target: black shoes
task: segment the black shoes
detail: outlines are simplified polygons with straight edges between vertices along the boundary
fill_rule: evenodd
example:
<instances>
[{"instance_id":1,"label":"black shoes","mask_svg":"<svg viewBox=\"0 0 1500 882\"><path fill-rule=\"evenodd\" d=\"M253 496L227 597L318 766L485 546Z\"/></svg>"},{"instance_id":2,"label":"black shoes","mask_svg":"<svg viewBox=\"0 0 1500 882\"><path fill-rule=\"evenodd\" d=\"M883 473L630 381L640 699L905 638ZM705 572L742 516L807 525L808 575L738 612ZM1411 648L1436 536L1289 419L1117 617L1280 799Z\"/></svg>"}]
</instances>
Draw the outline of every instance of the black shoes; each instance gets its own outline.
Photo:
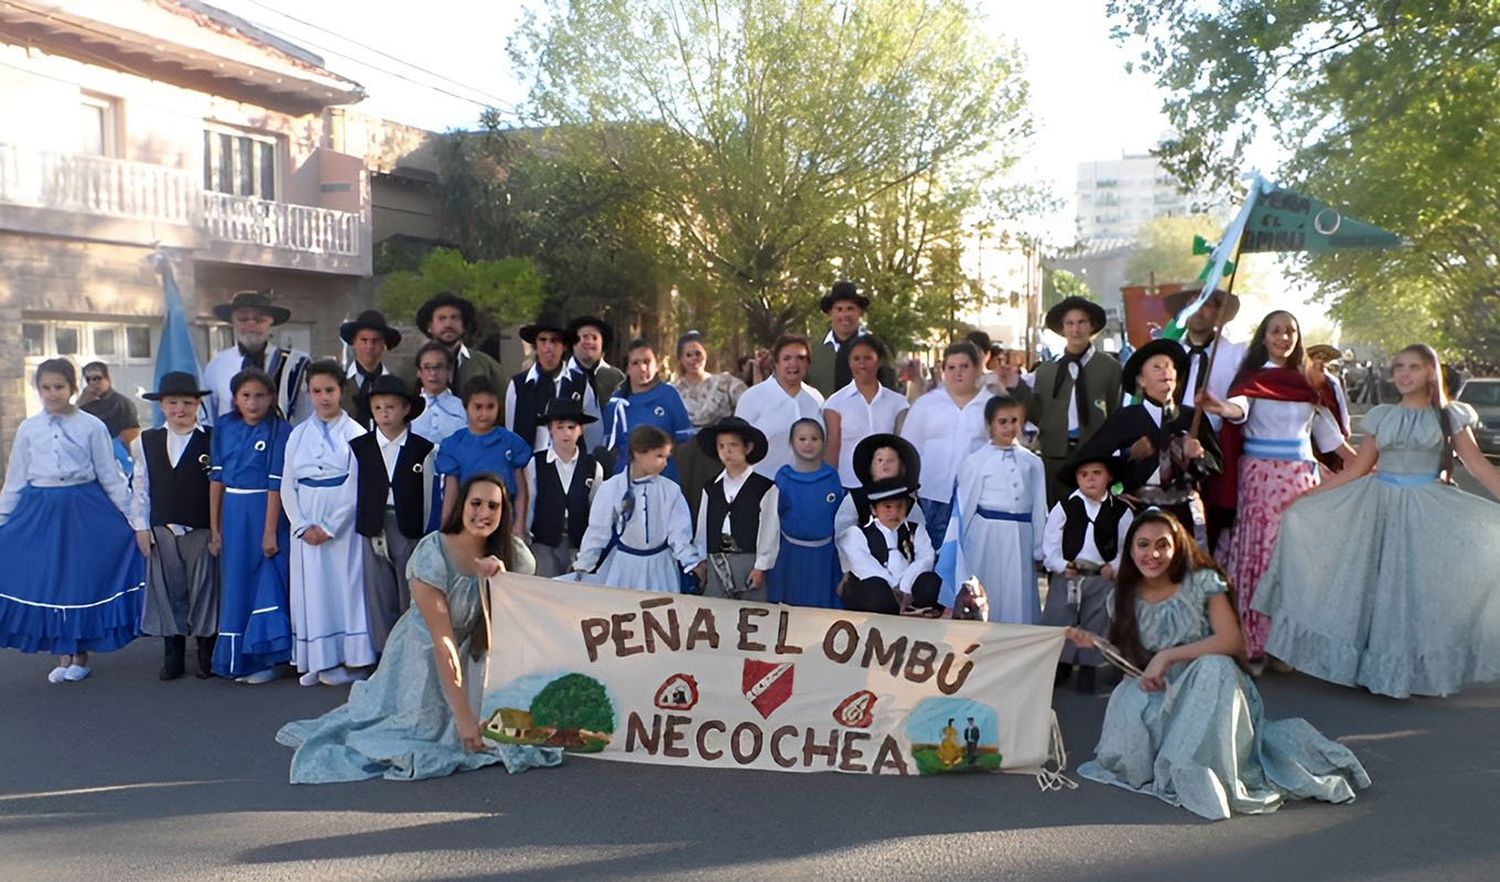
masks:
<instances>
[{"instance_id":1,"label":"black shoes","mask_svg":"<svg viewBox=\"0 0 1500 882\"><path fill-rule=\"evenodd\" d=\"M165 648L163 665L159 673L159 679L163 681L175 680L183 675L185 666L185 637L181 636L163 637Z\"/></svg>"},{"instance_id":2,"label":"black shoes","mask_svg":"<svg viewBox=\"0 0 1500 882\"><path fill-rule=\"evenodd\" d=\"M196 675L198 679L206 679L212 676L212 660L216 643L216 637L196 637L197 653L197 671Z\"/></svg>"}]
</instances>

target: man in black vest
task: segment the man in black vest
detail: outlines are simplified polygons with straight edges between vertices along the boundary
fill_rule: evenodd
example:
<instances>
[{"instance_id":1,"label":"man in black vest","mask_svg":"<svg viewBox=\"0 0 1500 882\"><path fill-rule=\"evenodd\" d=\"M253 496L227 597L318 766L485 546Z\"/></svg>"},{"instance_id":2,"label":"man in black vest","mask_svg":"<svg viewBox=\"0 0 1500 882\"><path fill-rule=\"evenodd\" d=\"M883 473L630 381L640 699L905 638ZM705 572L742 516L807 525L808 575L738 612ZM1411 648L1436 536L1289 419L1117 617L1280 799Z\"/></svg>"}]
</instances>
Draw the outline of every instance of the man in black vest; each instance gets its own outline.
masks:
<instances>
[{"instance_id":1,"label":"man in black vest","mask_svg":"<svg viewBox=\"0 0 1500 882\"><path fill-rule=\"evenodd\" d=\"M142 551L148 562L148 579L141 623L143 633L164 638L164 663L159 676L163 680L177 679L184 673L186 636L196 637L199 679L210 677L218 619L218 583L216 562L210 552L210 430L198 424L200 405L208 390L200 389L196 377L186 372L163 373L157 392L143 394L144 399L161 403L166 425L141 432L131 445L135 488L130 519Z\"/></svg>"},{"instance_id":2,"label":"man in black vest","mask_svg":"<svg viewBox=\"0 0 1500 882\"><path fill-rule=\"evenodd\" d=\"M704 596L766 602L765 576L777 561L780 540L779 493L773 481L750 467L765 457L768 448L766 435L743 419L731 416L701 430L694 438L703 452L721 463L724 470L705 487L697 506L696 544L704 559L698 574L705 586Z\"/></svg>"},{"instance_id":3,"label":"man in black vest","mask_svg":"<svg viewBox=\"0 0 1500 882\"><path fill-rule=\"evenodd\" d=\"M351 349L353 356L348 366L342 400L344 410L362 427L368 429L372 426L369 402L370 390L376 378L392 373L383 363L386 353L400 345L403 336L398 330L388 325L383 313L377 310L366 310L354 319L340 325L340 337Z\"/></svg>"},{"instance_id":4,"label":"man in black vest","mask_svg":"<svg viewBox=\"0 0 1500 882\"><path fill-rule=\"evenodd\" d=\"M519 333L523 341L535 347L535 359L531 367L513 376L506 388L504 404L504 425L538 451L547 447L548 429L543 415L553 400L573 402L585 413L598 419L599 408L586 372L565 363L568 351L577 339L562 320L554 316L544 315L535 322L522 327Z\"/></svg>"},{"instance_id":5,"label":"man in black vest","mask_svg":"<svg viewBox=\"0 0 1500 882\"><path fill-rule=\"evenodd\" d=\"M585 426L595 421L595 417L584 412L577 401L570 397L549 399L541 416L548 441L533 454L533 468L527 470L532 510L529 518L531 549L536 560L536 576L551 577L570 573L587 526L594 493L603 482L605 473L595 454L582 448L580 443Z\"/></svg>"},{"instance_id":6,"label":"man in black vest","mask_svg":"<svg viewBox=\"0 0 1500 882\"><path fill-rule=\"evenodd\" d=\"M1127 531L1133 518L1129 505L1109 491L1121 468L1121 460L1108 454L1080 454L1065 464L1057 480L1073 491L1051 508L1043 536L1044 564L1051 575L1042 624L1061 627L1076 626L1097 635L1107 634L1110 620L1109 605ZM1105 662L1097 649L1081 649L1068 642L1060 656L1057 680L1058 684L1070 677L1075 663L1081 666L1077 689L1092 694L1096 685L1095 669Z\"/></svg>"},{"instance_id":7,"label":"man in black vest","mask_svg":"<svg viewBox=\"0 0 1500 882\"><path fill-rule=\"evenodd\" d=\"M366 603L372 640L378 652L383 649L391 627L411 603L406 568L418 540L425 534L432 510L435 476L433 443L409 430L410 421L422 412L424 405L420 396L411 395L404 381L389 373L373 380L369 400L375 430L349 442L358 463L355 531L365 538Z\"/></svg>"},{"instance_id":8,"label":"man in black vest","mask_svg":"<svg viewBox=\"0 0 1500 882\"><path fill-rule=\"evenodd\" d=\"M874 514L867 524L848 528L837 538L839 549L849 566L849 575L843 584L843 603L848 610L893 614L909 612L927 615L940 614L943 608L938 599L941 589L941 579L934 571L936 556L927 530L907 517L915 500L912 486L905 477L877 481L862 488Z\"/></svg>"}]
</instances>

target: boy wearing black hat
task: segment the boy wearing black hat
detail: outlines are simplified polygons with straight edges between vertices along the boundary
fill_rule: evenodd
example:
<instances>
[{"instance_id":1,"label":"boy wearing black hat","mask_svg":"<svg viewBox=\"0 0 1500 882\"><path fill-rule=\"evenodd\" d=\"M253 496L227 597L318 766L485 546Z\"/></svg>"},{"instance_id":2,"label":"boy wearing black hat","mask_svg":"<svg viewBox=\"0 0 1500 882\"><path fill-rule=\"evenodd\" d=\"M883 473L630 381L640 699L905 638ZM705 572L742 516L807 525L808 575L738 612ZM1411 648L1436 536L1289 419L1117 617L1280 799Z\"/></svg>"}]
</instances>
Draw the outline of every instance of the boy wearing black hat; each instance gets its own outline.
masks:
<instances>
[{"instance_id":1,"label":"boy wearing black hat","mask_svg":"<svg viewBox=\"0 0 1500 882\"><path fill-rule=\"evenodd\" d=\"M507 386L504 407L504 425L538 451L547 447L548 429L544 415L550 403L561 400L575 404L587 414L596 418L601 411L588 376L581 368L569 367L565 356L577 340L560 319L544 315L535 322L522 327L519 333L522 340L534 348L534 362L528 369L513 376Z\"/></svg>"},{"instance_id":2,"label":"boy wearing black hat","mask_svg":"<svg viewBox=\"0 0 1500 882\"><path fill-rule=\"evenodd\" d=\"M542 415L550 443L533 454L533 468L526 471L530 493L530 547L536 559L536 575L549 578L572 572L587 525L594 495L605 478L605 470L596 455L580 444L586 426L595 422L596 417L583 411L576 400L570 398L549 400Z\"/></svg>"},{"instance_id":3,"label":"boy wearing black hat","mask_svg":"<svg viewBox=\"0 0 1500 882\"><path fill-rule=\"evenodd\" d=\"M388 324L383 314L377 310L365 310L354 319L340 324L340 337L354 354L347 369L343 399L344 410L362 427L368 428L372 425L369 401L372 386L377 378L391 373L382 361L388 351L400 346L402 334Z\"/></svg>"},{"instance_id":4,"label":"boy wearing black hat","mask_svg":"<svg viewBox=\"0 0 1500 882\"><path fill-rule=\"evenodd\" d=\"M411 602L406 572L408 562L431 517L435 488L435 444L410 430L410 424L425 408L422 398L411 394L403 380L388 373L373 380L368 399L375 430L349 441L357 463L356 532L364 538L365 597L372 644L380 652L392 627Z\"/></svg>"},{"instance_id":5,"label":"boy wearing black hat","mask_svg":"<svg viewBox=\"0 0 1500 882\"><path fill-rule=\"evenodd\" d=\"M209 677L218 622L219 593L217 560L207 552L211 535L209 514L210 430L198 424L199 405L210 392L200 388L196 377L183 371L163 374L156 392L143 394L144 399L161 403L166 425L141 432L130 445L134 466L130 520L142 552L148 562L147 588L141 625L143 633L165 638L164 663L159 676L163 680L177 679L184 673L186 636L196 637L199 679Z\"/></svg>"},{"instance_id":6,"label":"boy wearing black hat","mask_svg":"<svg viewBox=\"0 0 1500 882\"><path fill-rule=\"evenodd\" d=\"M880 480L862 487L871 507L872 517L863 525L846 528L837 538L840 555L848 564L850 572L842 584L842 600L846 609L864 612L894 614L913 613L931 616L941 614L943 608L939 601L942 580L934 570L936 555L926 529L908 518L915 501L912 484L905 477Z\"/></svg>"},{"instance_id":7,"label":"boy wearing black hat","mask_svg":"<svg viewBox=\"0 0 1500 882\"><path fill-rule=\"evenodd\" d=\"M722 464L724 470L705 487L698 503L695 542L699 553L705 559L698 572L705 585L705 596L760 602L766 602L766 574L776 565L780 544L779 491L774 481L750 468L767 454L767 438L759 429L743 419L731 416L701 430L694 438L702 451Z\"/></svg>"},{"instance_id":8,"label":"boy wearing black hat","mask_svg":"<svg viewBox=\"0 0 1500 882\"><path fill-rule=\"evenodd\" d=\"M1078 626L1095 634L1108 633L1110 616L1109 605L1126 535L1134 516L1128 504L1109 492L1120 468L1120 459L1106 454L1080 455L1066 465L1058 480L1074 488L1071 494L1053 506L1048 515L1043 538L1043 562L1051 576L1041 623L1045 626ZM1086 692L1095 691L1095 669L1105 661L1096 649L1083 649L1067 644L1059 660L1057 683L1070 677L1075 663L1081 666L1077 689Z\"/></svg>"}]
</instances>

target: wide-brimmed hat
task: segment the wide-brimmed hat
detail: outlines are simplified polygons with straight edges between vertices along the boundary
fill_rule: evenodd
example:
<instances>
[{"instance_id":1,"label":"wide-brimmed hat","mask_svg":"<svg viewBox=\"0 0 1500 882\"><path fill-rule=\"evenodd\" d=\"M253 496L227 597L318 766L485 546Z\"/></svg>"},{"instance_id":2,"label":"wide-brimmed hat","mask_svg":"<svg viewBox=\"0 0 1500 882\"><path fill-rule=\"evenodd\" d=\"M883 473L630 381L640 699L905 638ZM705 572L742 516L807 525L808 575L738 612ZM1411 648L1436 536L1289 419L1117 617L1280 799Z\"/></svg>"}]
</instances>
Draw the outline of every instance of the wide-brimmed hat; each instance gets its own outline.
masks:
<instances>
[{"instance_id":1,"label":"wide-brimmed hat","mask_svg":"<svg viewBox=\"0 0 1500 882\"><path fill-rule=\"evenodd\" d=\"M1196 284L1163 296L1163 303L1170 315L1174 316L1201 295L1202 285ZM1227 323L1234 319L1240 309L1240 300L1238 296L1221 289L1216 288L1210 298L1220 301L1220 322Z\"/></svg>"},{"instance_id":2,"label":"wide-brimmed hat","mask_svg":"<svg viewBox=\"0 0 1500 882\"><path fill-rule=\"evenodd\" d=\"M372 382L368 398L372 399L379 395L391 395L405 398L409 403L410 408L406 418L408 422L416 419L425 409L425 401L421 395L412 391L402 379L393 374L382 374Z\"/></svg>"},{"instance_id":3,"label":"wide-brimmed hat","mask_svg":"<svg viewBox=\"0 0 1500 882\"><path fill-rule=\"evenodd\" d=\"M1053 332L1061 336L1063 332L1063 318L1068 312L1076 309L1085 311L1088 315L1093 329L1092 333L1096 334L1103 330L1107 322L1107 315L1103 307L1089 299L1077 295L1067 297L1049 309L1045 317L1045 326Z\"/></svg>"},{"instance_id":4,"label":"wide-brimmed hat","mask_svg":"<svg viewBox=\"0 0 1500 882\"><path fill-rule=\"evenodd\" d=\"M526 343L534 346L539 333L550 331L559 334L563 339L564 344L569 347L573 346L577 340L576 334L560 316L549 312L541 315L533 322L522 327L519 331L520 338Z\"/></svg>"},{"instance_id":5,"label":"wide-brimmed hat","mask_svg":"<svg viewBox=\"0 0 1500 882\"><path fill-rule=\"evenodd\" d=\"M281 325L291 318L290 310L273 304L274 292L268 288L263 290L249 290L236 292L229 303L216 305L213 309L213 314L222 321L231 322L236 309L252 309L265 313L271 317L273 325Z\"/></svg>"},{"instance_id":6,"label":"wide-brimmed hat","mask_svg":"<svg viewBox=\"0 0 1500 882\"><path fill-rule=\"evenodd\" d=\"M580 425L584 425L596 422L598 418L585 412L579 402L571 399L554 398L548 401L543 411L542 422L548 424L557 420L571 421Z\"/></svg>"},{"instance_id":7,"label":"wide-brimmed hat","mask_svg":"<svg viewBox=\"0 0 1500 882\"><path fill-rule=\"evenodd\" d=\"M820 299L820 308L825 314L830 312L834 304L841 301L848 301L856 303L863 310L868 310L870 303L869 298L858 290L857 286L852 281L841 280L834 283L829 292Z\"/></svg>"},{"instance_id":8,"label":"wide-brimmed hat","mask_svg":"<svg viewBox=\"0 0 1500 882\"><path fill-rule=\"evenodd\" d=\"M579 331L585 327L593 327L599 329L603 342L603 347L607 350L613 343L613 329L611 325L600 318L592 315L586 315L572 319L567 325L566 329L576 344Z\"/></svg>"},{"instance_id":9,"label":"wide-brimmed hat","mask_svg":"<svg viewBox=\"0 0 1500 882\"><path fill-rule=\"evenodd\" d=\"M855 446L851 464L857 480L863 485L872 483L871 467L873 456L876 450L882 447L889 447L895 450L903 465L904 481L915 488L920 482L920 456L913 444L898 435L890 433L877 433L861 439Z\"/></svg>"},{"instance_id":10,"label":"wide-brimmed hat","mask_svg":"<svg viewBox=\"0 0 1500 882\"><path fill-rule=\"evenodd\" d=\"M476 309L471 301L453 294L445 292L433 296L419 307L416 314L416 325L421 332L430 338L430 325L436 308L447 306L455 307L460 311L466 332L473 332L476 322Z\"/></svg>"},{"instance_id":11,"label":"wide-brimmed hat","mask_svg":"<svg viewBox=\"0 0 1500 882\"><path fill-rule=\"evenodd\" d=\"M1307 347L1305 354L1306 358L1326 363L1344 359L1344 354L1334 346L1322 343Z\"/></svg>"},{"instance_id":12,"label":"wide-brimmed hat","mask_svg":"<svg viewBox=\"0 0 1500 882\"><path fill-rule=\"evenodd\" d=\"M910 503L914 503L916 486L903 477L894 477L863 484L861 490L872 507L876 503L892 499L902 499Z\"/></svg>"},{"instance_id":13,"label":"wide-brimmed hat","mask_svg":"<svg viewBox=\"0 0 1500 882\"><path fill-rule=\"evenodd\" d=\"M1111 482L1120 480L1125 464L1125 458L1111 452L1102 450L1091 450L1083 448L1061 464L1055 477L1059 483L1071 489L1077 489L1076 471L1083 466L1096 463L1104 465L1109 472Z\"/></svg>"},{"instance_id":14,"label":"wide-brimmed hat","mask_svg":"<svg viewBox=\"0 0 1500 882\"><path fill-rule=\"evenodd\" d=\"M759 463L766 455L768 448L767 437L762 431L742 418L731 416L722 419L716 423L700 430L695 437L701 450L711 458L718 460L717 439L720 434L727 433L739 436L750 448L745 458L749 464Z\"/></svg>"},{"instance_id":15,"label":"wide-brimmed hat","mask_svg":"<svg viewBox=\"0 0 1500 882\"><path fill-rule=\"evenodd\" d=\"M197 377L190 373L177 371L164 373L158 383L158 389L154 392L145 392L141 396L144 400L153 401L159 401L166 397L179 396L196 397L200 398L210 395L210 391L199 388L200 384Z\"/></svg>"},{"instance_id":16,"label":"wide-brimmed hat","mask_svg":"<svg viewBox=\"0 0 1500 882\"><path fill-rule=\"evenodd\" d=\"M1122 368L1122 388L1126 395L1136 395L1138 375L1148 360L1159 355L1166 355L1172 358L1176 370L1179 388L1186 382L1189 366L1188 353L1180 343L1172 339L1159 338L1152 340L1133 352Z\"/></svg>"},{"instance_id":17,"label":"wide-brimmed hat","mask_svg":"<svg viewBox=\"0 0 1500 882\"><path fill-rule=\"evenodd\" d=\"M394 349L399 346L402 339L401 333L389 325L383 313L377 310L367 310L362 312L353 320L344 322L340 325L339 336L347 344L352 345L354 336L361 330L373 330L381 333L384 337L387 349Z\"/></svg>"}]
</instances>

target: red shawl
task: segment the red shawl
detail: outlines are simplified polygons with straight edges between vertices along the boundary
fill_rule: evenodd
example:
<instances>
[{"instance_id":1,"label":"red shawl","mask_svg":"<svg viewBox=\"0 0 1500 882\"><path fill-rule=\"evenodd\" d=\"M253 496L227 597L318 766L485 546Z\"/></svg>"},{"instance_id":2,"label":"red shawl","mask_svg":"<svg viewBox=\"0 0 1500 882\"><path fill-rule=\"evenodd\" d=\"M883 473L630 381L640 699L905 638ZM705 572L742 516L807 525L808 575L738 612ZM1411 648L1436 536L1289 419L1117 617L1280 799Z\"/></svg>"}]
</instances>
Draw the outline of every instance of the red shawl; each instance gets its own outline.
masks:
<instances>
[{"instance_id":1,"label":"red shawl","mask_svg":"<svg viewBox=\"0 0 1500 882\"><path fill-rule=\"evenodd\" d=\"M1321 404L1320 398L1302 372L1284 367L1266 367L1237 382L1229 391L1229 397L1242 396L1271 400ZM1237 508L1238 494L1238 462L1244 446L1244 423L1233 423L1226 419L1221 424L1219 435L1223 466L1218 476L1204 488L1205 501L1211 506L1232 509Z\"/></svg>"}]
</instances>

